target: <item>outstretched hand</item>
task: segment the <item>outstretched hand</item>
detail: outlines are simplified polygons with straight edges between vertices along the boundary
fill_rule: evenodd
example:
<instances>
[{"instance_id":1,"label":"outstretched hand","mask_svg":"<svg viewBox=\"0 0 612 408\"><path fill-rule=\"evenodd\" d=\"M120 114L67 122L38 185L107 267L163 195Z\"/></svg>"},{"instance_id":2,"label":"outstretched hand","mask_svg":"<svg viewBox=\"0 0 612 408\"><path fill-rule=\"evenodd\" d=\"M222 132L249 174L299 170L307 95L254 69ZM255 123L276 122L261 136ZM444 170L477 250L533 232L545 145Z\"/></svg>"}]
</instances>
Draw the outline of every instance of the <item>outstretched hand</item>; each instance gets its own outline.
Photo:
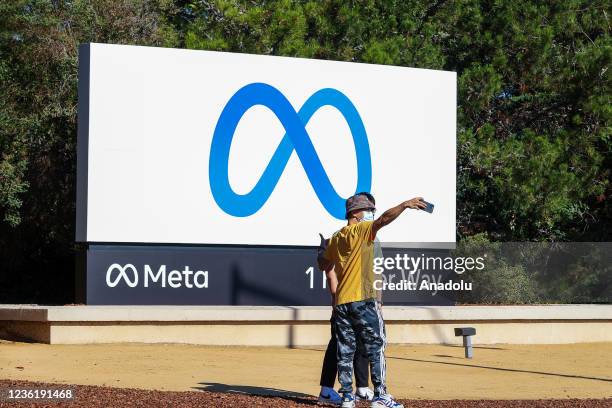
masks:
<instances>
[{"instance_id":1,"label":"outstretched hand","mask_svg":"<svg viewBox=\"0 0 612 408\"><path fill-rule=\"evenodd\" d=\"M422 197L417 197L406 201L403 204L405 208L415 209L418 210L427 208L427 204L424 201Z\"/></svg>"}]
</instances>

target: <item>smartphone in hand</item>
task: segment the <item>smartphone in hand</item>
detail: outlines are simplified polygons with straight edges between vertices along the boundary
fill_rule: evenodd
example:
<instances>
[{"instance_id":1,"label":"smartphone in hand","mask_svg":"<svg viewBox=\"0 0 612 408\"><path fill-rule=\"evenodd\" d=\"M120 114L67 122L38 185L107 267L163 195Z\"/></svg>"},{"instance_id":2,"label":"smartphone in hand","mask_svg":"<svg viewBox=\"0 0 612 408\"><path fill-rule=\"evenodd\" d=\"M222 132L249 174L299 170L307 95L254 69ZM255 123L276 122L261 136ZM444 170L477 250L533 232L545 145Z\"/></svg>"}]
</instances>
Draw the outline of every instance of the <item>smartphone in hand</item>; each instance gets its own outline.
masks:
<instances>
[{"instance_id":1,"label":"smartphone in hand","mask_svg":"<svg viewBox=\"0 0 612 408\"><path fill-rule=\"evenodd\" d=\"M428 206L422 210L429 213L433 213L434 208L434 204L428 202L424 200L422 201Z\"/></svg>"}]
</instances>

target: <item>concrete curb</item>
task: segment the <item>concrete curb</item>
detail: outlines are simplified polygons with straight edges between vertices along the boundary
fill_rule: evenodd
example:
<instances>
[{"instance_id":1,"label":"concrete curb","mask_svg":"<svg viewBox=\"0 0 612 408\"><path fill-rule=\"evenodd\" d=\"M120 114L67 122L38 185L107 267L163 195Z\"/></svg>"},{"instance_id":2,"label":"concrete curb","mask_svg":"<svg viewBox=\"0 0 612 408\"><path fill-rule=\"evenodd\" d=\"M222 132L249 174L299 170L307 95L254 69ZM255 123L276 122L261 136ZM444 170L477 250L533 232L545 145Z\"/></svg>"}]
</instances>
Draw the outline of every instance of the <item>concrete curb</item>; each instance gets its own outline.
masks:
<instances>
[{"instance_id":1,"label":"concrete curb","mask_svg":"<svg viewBox=\"0 0 612 408\"><path fill-rule=\"evenodd\" d=\"M64 343L68 344L130 342L159 343L183 343L217 345L301 346L326 344L329 337L330 307L232 306L70 306L0 305L0 338L23 339L47 343ZM384 306L383 311L390 343L428 343L459 344L462 340L454 337L453 328L460 326L476 326L478 334L474 339L475 344L513 343L518 344L549 344L612 341L612 305L530 305L526 306Z\"/></svg>"}]
</instances>

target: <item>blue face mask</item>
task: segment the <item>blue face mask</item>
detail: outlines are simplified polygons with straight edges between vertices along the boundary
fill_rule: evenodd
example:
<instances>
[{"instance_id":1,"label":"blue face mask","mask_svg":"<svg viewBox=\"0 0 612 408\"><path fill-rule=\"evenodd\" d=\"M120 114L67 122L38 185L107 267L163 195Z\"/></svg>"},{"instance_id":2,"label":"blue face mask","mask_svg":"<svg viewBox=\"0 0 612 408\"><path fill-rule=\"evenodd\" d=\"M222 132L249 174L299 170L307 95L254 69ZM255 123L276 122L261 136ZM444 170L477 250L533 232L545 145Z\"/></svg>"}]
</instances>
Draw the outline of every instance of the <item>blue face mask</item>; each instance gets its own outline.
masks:
<instances>
[{"instance_id":1,"label":"blue face mask","mask_svg":"<svg viewBox=\"0 0 612 408\"><path fill-rule=\"evenodd\" d=\"M361 220L364 221L373 221L374 219L374 213L371 211L364 211L363 216Z\"/></svg>"}]
</instances>

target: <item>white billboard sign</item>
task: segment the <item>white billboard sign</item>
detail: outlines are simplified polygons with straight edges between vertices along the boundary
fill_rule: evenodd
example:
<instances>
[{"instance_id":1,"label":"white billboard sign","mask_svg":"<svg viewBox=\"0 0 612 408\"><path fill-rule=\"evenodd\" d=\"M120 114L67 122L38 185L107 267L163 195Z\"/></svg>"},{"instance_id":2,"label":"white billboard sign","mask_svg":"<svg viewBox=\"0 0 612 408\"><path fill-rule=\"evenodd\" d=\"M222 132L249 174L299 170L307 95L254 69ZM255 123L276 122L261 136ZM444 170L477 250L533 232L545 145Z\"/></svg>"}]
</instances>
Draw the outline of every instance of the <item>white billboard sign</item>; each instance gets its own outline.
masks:
<instances>
[{"instance_id":1,"label":"white billboard sign","mask_svg":"<svg viewBox=\"0 0 612 408\"><path fill-rule=\"evenodd\" d=\"M327 236L344 225L344 199L359 191L370 191L375 197L379 213L407 199L420 195L435 205L434 213L408 211L378 234L382 242L455 242L455 169L456 75L452 72L353 63L229 53L87 43L80 48L77 228L77 241L121 243L288 245L309 246L318 244L318 231Z\"/></svg>"}]
</instances>

